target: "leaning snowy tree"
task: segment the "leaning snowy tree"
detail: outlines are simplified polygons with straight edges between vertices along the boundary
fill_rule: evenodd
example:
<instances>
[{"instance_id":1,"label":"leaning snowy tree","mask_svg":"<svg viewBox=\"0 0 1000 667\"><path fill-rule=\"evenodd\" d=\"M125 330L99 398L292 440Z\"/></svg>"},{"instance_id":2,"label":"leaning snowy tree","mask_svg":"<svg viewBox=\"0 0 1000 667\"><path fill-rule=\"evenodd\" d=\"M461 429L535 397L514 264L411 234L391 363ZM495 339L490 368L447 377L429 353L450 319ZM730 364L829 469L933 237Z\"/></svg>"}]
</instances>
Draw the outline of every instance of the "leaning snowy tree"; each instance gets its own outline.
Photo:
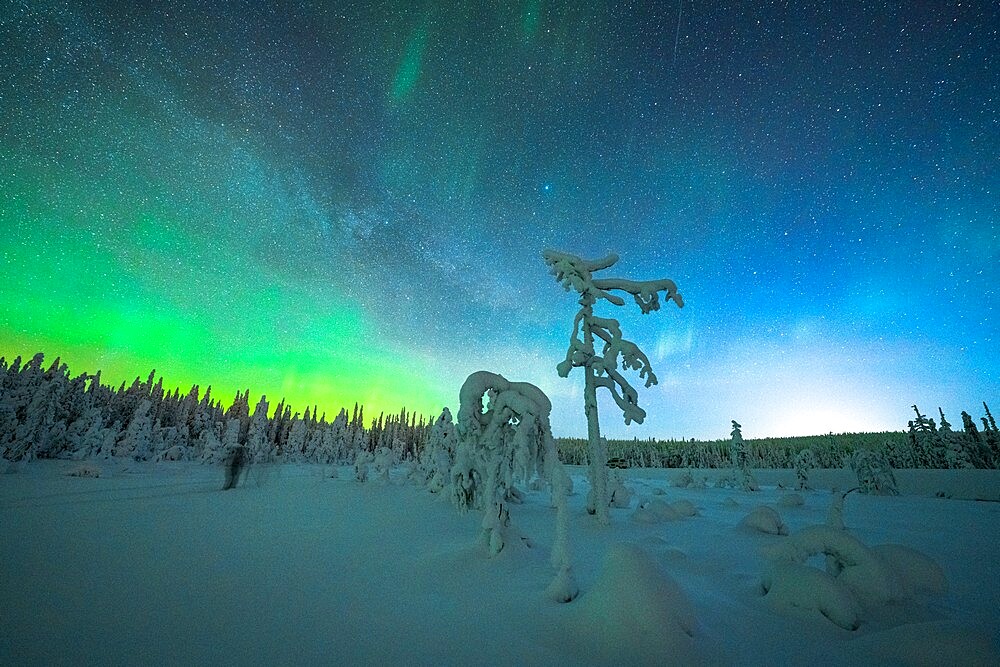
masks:
<instances>
[{"instance_id":1,"label":"leaning snowy tree","mask_svg":"<svg viewBox=\"0 0 1000 667\"><path fill-rule=\"evenodd\" d=\"M646 355L633 343L623 338L619 321L595 316L593 309L598 300L604 299L616 306L623 306L626 300L611 291L630 293L644 315L660 308L660 291L666 301L674 301L678 307L683 307L683 300L672 280L635 281L617 278L594 278L592 273L612 267L619 258L613 253L600 260L586 260L570 254L549 250L543 253L544 260L560 284L568 291L578 292L580 309L575 318L566 358L556 366L560 377L567 377L574 367L583 367L585 374L585 413L587 418L591 492L588 497L587 509L603 524L609 523L607 493L606 452L601 443L596 393L599 386L607 389L623 413L626 426L632 422L642 423L647 413L637 405L638 394L618 370L637 370L646 387L656 384L657 380ZM595 346L595 338L604 345L599 354Z\"/></svg>"}]
</instances>

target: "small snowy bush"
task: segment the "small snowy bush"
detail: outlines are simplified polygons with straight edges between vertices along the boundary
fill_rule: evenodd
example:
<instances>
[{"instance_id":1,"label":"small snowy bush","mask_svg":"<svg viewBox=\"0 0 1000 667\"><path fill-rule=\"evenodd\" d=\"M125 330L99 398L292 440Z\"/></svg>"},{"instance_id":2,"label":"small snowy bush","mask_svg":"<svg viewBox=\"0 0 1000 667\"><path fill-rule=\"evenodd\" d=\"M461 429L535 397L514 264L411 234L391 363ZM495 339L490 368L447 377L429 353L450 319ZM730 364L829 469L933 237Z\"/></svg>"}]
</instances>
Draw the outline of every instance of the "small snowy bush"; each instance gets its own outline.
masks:
<instances>
[{"instance_id":1,"label":"small snowy bush","mask_svg":"<svg viewBox=\"0 0 1000 667\"><path fill-rule=\"evenodd\" d=\"M69 470L66 474L69 476L91 478L99 478L101 475L101 469L95 465L90 463L84 463Z\"/></svg>"},{"instance_id":2,"label":"small snowy bush","mask_svg":"<svg viewBox=\"0 0 1000 667\"><path fill-rule=\"evenodd\" d=\"M362 449L357 452L354 463L355 479L359 482L365 482L368 480L369 472L369 465L373 462L374 458L371 453L366 450Z\"/></svg>"},{"instance_id":3,"label":"small snowy bush","mask_svg":"<svg viewBox=\"0 0 1000 667\"><path fill-rule=\"evenodd\" d=\"M777 505L780 507L789 508L800 507L804 505L804 500L802 496L796 493L782 495L777 501Z\"/></svg>"},{"instance_id":4,"label":"small snowy bush","mask_svg":"<svg viewBox=\"0 0 1000 667\"><path fill-rule=\"evenodd\" d=\"M627 509L631 504L633 492L625 486L624 481L620 473L616 471L610 475L608 487L609 491L608 498L609 506L621 509Z\"/></svg>"},{"instance_id":5,"label":"small snowy bush","mask_svg":"<svg viewBox=\"0 0 1000 667\"><path fill-rule=\"evenodd\" d=\"M861 609L856 599L845 585L826 572L809 566L797 563L781 562L769 568L761 579L761 589L770 605L780 610L797 610L816 611L840 627L852 631L860 627Z\"/></svg>"},{"instance_id":6,"label":"small snowy bush","mask_svg":"<svg viewBox=\"0 0 1000 667\"><path fill-rule=\"evenodd\" d=\"M686 500L679 500L672 503L671 506L678 515L682 517L692 517L698 515L698 511L694 504Z\"/></svg>"}]
</instances>

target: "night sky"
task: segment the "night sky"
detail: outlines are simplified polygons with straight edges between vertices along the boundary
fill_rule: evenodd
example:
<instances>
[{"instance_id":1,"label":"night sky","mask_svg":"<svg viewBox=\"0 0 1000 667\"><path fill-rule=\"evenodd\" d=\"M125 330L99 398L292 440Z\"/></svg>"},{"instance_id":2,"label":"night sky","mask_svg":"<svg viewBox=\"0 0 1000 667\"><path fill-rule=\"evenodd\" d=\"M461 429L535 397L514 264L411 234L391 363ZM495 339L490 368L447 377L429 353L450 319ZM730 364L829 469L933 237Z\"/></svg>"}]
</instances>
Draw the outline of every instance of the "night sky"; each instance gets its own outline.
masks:
<instances>
[{"instance_id":1,"label":"night sky","mask_svg":"<svg viewBox=\"0 0 1000 667\"><path fill-rule=\"evenodd\" d=\"M540 254L548 247L595 259L615 250L622 260L602 276L674 280L687 303L648 315L602 302L597 314L620 318L625 335L647 351L661 384L638 392L647 422L626 428L610 400L602 403L602 428L608 436L722 438L737 419L746 437L906 428L913 402L932 415L941 405L954 425L963 409L980 416L984 399L1000 411L1000 186L997 175L1000 150L1000 10L995 2L450 2L0 2L0 356L61 355L74 374L103 368L105 381L117 383L156 369L170 386L199 384L228 401L238 389L328 411L363 401L369 416L405 406L429 415L458 405L458 389L468 373L482 368L537 384L553 398L556 435L585 435L582 371L558 378L577 303L548 273Z\"/></svg>"}]
</instances>

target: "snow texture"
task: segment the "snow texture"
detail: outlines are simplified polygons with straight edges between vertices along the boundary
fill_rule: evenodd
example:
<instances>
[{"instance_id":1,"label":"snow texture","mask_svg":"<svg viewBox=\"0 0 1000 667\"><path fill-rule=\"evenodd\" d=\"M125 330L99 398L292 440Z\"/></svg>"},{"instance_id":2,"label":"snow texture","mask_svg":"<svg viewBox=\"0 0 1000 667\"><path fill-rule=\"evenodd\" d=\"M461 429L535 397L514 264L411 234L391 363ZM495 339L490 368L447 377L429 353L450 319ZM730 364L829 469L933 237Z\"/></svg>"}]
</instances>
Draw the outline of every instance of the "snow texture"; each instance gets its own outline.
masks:
<instances>
[{"instance_id":1,"label":"snow texture","mask_svg":"<svg viewBox=\"0 0 1000 667\"><path fill-rule=\"evenodd\" d=\"M647 524L613 509L611 529L596 530L582 494L567 497L561 528L550 487L524 491L515 509L520 535L531 536L532 549L517 539L490 561L472 544L482 516L464 515L391 468L388 485L355 484L352 465L339 466L339 479L330 479L327 464L275 464L267 481L220 492L223 470L194 461L164 462L96 459L99 479L66 476L81 461L37 460L5 464L9 474L0 475L1 576L0 664L454 664L565 665L647 664L960 665L999 665L996 612L1000 591L1000 561L992 557L1000 540L1000 504L934 498L932 489L944 488L973 497L1000 485L997 471L960 469L925 471L900 478L900 497L850 494L842 510L851 535L898 583L899 600L885 604L866 602L843 580L853 566L825 570L825 552L850 553L827 531L808 540L810 548L773 560L762 554L826 519L830 487L846 488L855 481L852 470L815 470L803 506L785 515L792 537L775 537L734 529L749 504L725 502L731 490L673 488L670 470L629 470L629 483L639 498L691 502L699 511L697 518ZM794 481L794 470L753 471L762 484L753 501L772 505ZM833 617L850 626L845 589L860 609L856 631L833 624ZM559 531L572 538L572 568L558 555ZM585 486L586 468L565 467L572 481ZM569 605L554 602L576 588L581 594Z\"/></svg>"}]
</instances>

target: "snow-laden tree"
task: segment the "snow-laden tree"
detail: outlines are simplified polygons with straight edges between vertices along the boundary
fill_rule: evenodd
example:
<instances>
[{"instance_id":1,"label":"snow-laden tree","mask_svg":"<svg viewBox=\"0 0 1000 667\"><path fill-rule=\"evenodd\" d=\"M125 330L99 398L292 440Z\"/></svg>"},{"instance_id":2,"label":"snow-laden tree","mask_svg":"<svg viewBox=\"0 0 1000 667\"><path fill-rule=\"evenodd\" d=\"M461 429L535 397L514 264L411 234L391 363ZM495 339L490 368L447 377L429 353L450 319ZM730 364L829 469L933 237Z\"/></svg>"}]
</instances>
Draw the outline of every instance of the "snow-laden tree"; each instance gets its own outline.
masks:
<instances>
[{"instance_id":1,"label":"snow-laden tree","mask_svg":"<svg viewBox=\"0 0 1000 667\"><path fill-rule=\"evenodd\" d=\"M749 459L746 444L742 436L741 429L741 425L734 420L731 420L732 426L730 448L733 464L734 472L738 473L739 483L740 487L745 491L757 491L759 487L749 465Z\"/></svg>"},{"instance_id":2,"label":"snow-laden tree","mask_svg":"<svg viewBox=\"0 0 1000 667\"><path fill-rule=\"evenodd\" d=\"M284 462L296 462L300 461L306 444L308 425L308 411L306 417L300 419L297 413L293 419L288 438L282 452L282 457Z\"/></svg>"},{"instance_id":3,"label":"snow-laden tree","mask_svg":"<svg viewBox=\"0 0 1000 667\"><path fill-rule=\"evenodd\" d=\"M647 413L637 405L637 392L619 370L636 370L647 388L658 381L645 354L633 343L623 338L619 322L613 319L599 317L594 314L594 305L602 299L621 307L626 301L614 291L629 293L645 315L660 308L660 291L666 301L672 301L679 307L683 307L683 300L672 280L635 281L617 278L594 278L592 273L610 268L619 260L615 253L598 260L586 260L573 255L552 250L543 252L544 260L560 284L568 291L578 292L580 309L575 317L566 358L556 366L560 377L567 377L573 368L583 368L585 375L584 404L588 427L591 490L587 502L588 513L596 513L601 524L609 523L605 468L606 454L602 458L597 399L597 389L602 387L607 389L622 412L626 424L643 422ZM599 353L594 343L602 346Z\"/></svg>"},{"instance_id":4,"label":"snow-laden tree","mask_svg":"<svg viewBox=\"0 0 1000 667\"><path fill-rule=\"evenodd\" d=\"M882 495L899 495L895 477L884 454L875 450L858 450L851 458L850 465L857 475L859 492L867 494Z\"/></svg>"},{"instance_id":5,"label":"snow-laden tree","mask_svg":"<svg viewBox=\"0 0 1000 667\"><path fill-rule=\"evenodd\" d=\"M809 472L818 466L813 450L808 447L799 451L795 458L795 467L797 482L797 488L800 490L806 490L810 488L808 482Z\"/></svg>"},{"instance_id":6,"label":"snow-laden tree","mask_svg":"<svg viewBox=\"0 0 1000 667\"><path fill-rule=\"evenodd\" d=\"M451 412L446 406L432 426L427 443L422 452L420 464L426 476L427 489L434 493L438 493L447 487L451 470L454 462L457 435Z\"/></svg>"},{"instance_id":7,"label":"snow-laden tree","mask_svg":"<svg viewBox=\"0 0 1000 667\"><path fill-rule=\"evenodd\" d=\"M153 403L149 400L145 399L138 404L126 429L115 449L114 455L118 457L129 456L138 461L144 461L151 458L152 450L152 423L149 413Z\"/></svg>"},{"instance_id":8,"label":"snow-laden tree","mask_svg":"<svg viewBox=\"0 0 1000 667\"><path fill-rule=\"evenodd\" d=\"M530 383L510 382L500 375L481 370L470 375L460 389L460 408L458 417L456 458L451 475L452 501L461 512L472 508L484 510L483 535L492 556L504 547L504 533L509 523L509 512L506 505L520 497L514 482L528 483L536 475L552 481L552 471L558 460L549 422L551 403L542 391ZM488 402L484 410L484 397Z\"/></svg>"},{"instance_id":9,"label":"snow-laden tree","mask_svg":"<svg viewBox=\"0 0 1000 667\"><path fill-rule=\"evenodd\" d=\"M266 396L262 396L254 410L253 417L249 422L246 433L246 444L249 461L255 463L268 463L274 461L274 450L268 436L268 428L269 424L267 415L269 406ZM237 419L238 423L242 423L246 417L241 412L237 412L228 420Z\"/></svg>"}]
</instances>

